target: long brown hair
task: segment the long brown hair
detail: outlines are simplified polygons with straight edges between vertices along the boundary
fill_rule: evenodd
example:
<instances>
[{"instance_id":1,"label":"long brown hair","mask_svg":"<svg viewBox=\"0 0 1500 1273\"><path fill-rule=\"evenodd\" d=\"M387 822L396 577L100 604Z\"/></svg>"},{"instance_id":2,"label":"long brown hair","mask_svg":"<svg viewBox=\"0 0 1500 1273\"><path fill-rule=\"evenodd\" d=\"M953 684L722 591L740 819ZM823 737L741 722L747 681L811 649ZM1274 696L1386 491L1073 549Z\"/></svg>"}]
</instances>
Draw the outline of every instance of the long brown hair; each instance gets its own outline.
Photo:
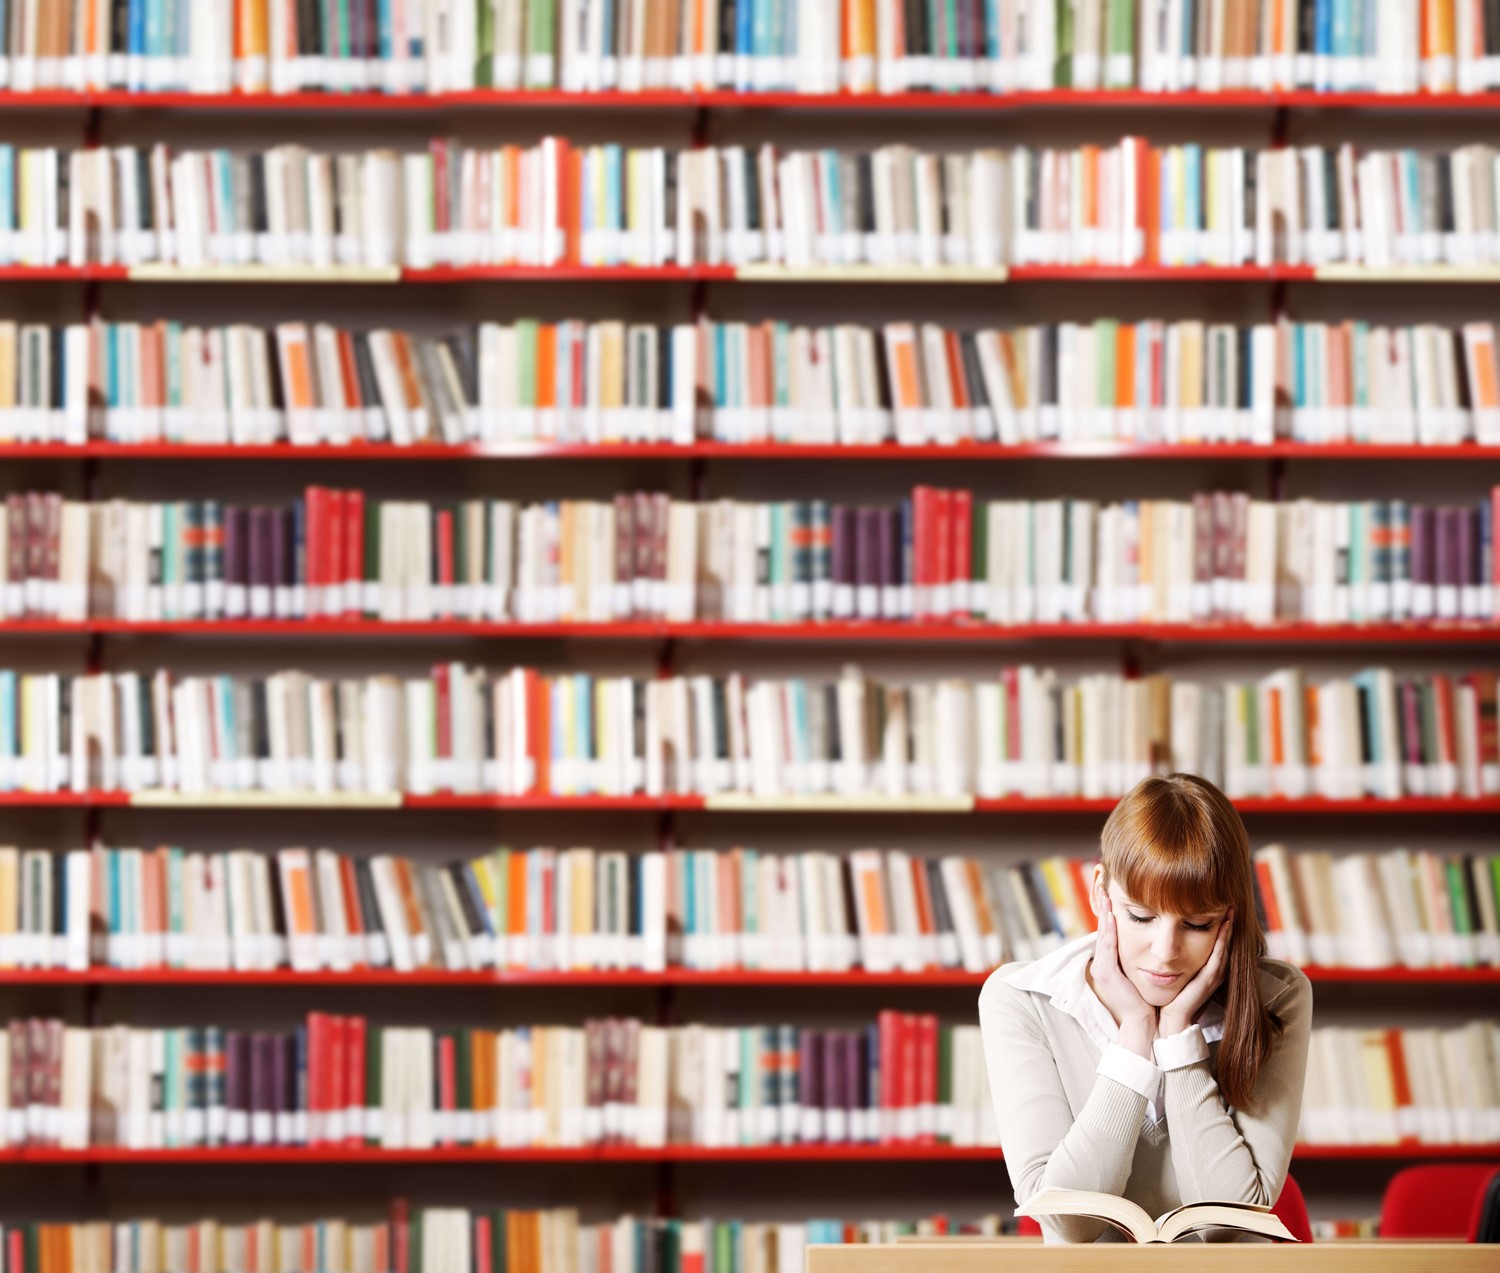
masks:
<instances>
[{"instance_id":1,"label":"long brown hair","mask_svg":"<svg viewBox=\"0 0 1500 1273\"><path fill-rule=\"evenodd\" d=\"M1257 1075L1284 1023L1261 1002L1257 965L1266 948L1255 903L1252 862L1247 831L1231 802L1215 785L1193 774L1175 773L1143 779L1119 802L1107 820L1100 839L1106 884L1116 878L1131 899L1152 910L1180 915L1196 915L1233 906L1235 912L1224 979L1215 995L1224 1005L1224 1030L1217 1061L1217 1082L1226 1102L1237 1108L1249 1108Z\"/></svg>"}]
</instances>

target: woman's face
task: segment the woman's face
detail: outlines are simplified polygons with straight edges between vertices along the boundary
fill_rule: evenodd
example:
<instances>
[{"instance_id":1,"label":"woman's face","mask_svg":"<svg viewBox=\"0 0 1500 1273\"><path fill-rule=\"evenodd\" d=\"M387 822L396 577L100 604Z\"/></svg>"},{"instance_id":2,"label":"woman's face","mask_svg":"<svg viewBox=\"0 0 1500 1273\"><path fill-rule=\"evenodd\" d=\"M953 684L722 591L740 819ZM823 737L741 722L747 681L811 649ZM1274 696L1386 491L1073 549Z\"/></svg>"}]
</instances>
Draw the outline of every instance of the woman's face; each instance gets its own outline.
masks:
<instances>
[{"instance_id":1,"label":"woman's face","mask_svg":"<svg viewBox=\"0 0 1500 1273\"><path fill-rule=\"evenodd\" d=\"M1111 881L1106 894L1115 915L1120 967L1148 1005L1158 1008L1168 1005L1208 961L1225 908L1194 915L1181 915L1155 911L1132 900L1117 881ZM1106 896L1096 885L1095 897Z\"/></svg>"}]
</instances>

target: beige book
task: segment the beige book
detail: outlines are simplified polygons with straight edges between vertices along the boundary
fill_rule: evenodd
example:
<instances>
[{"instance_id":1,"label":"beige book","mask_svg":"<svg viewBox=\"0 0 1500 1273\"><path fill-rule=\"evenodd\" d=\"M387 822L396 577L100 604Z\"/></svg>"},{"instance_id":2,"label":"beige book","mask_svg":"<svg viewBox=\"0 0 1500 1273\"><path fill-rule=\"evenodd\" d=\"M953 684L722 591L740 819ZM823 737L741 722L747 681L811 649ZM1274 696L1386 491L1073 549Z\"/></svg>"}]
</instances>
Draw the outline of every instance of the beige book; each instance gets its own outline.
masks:
<instances>
[{"instance_id":1,"label":"beige book","mask_svg":"<svg viewBox=\"0 0 1500 1273\"><path fill-rule=\"evenodd\" d=\"M1046 1216L1082 1216L1100 1220L1113 1226L1137 1243L1172 1243L1207 1228L1229 1228L1288 1241L1296 1240L1268 1206L1236 1202L1205 1202L1184 1205L1167 1212L1153 1220L1144 1209L1127 1199L1097 1192L1050 1187L1039 1192L1023 1207L1017 1208L1017 1215L1035 1218Z\"/></svg>"}]
</instances>

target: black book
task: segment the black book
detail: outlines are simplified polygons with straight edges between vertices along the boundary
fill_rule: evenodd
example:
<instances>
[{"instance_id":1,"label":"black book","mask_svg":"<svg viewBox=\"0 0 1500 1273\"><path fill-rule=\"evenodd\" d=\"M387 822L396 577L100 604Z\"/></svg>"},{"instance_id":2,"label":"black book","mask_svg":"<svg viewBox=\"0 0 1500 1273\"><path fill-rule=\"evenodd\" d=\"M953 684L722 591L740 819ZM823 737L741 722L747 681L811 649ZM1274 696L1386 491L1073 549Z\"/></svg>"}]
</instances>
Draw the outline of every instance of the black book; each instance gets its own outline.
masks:
<instances>
[{"instance_id":1,"label":"black book","mask_svg":"<svg viewBox=\"0 0 1500 1273\"><path fill-rule=\"evenodd\" d=\"M251 697L253 728L252 733L254 753L257 762L270 761L271 753L269 735L268 705L267 698L267 683L264 678L256 677L251 682Z\"/></svg>"},{"instance_id":2,"label":"black book","mask_svg":"<svg viewBox=\"0 0 1500 1273\"><path fill-rule=\"evenodd\" d=\"M867 235L872 235L876 232L875 205L873 186L873 157L869 151L856 152L855 159L858 176L857 186L859 205L859 228ZM882 342L876 341L877 349Z\"/></svg>"},{"instance_id":3,"label":"black book","mask_svg":"<svg viewBox=\"0 0 1500 1273\"><path fill-rule=\"evenodd\" d=\"M648 338L654 339L657 347L656 365L657 369L657 380L655 388L655 404L658 409L669 409L672 405L673 373L674 369L673 356L672 329L664 325L656 327Z\"/></svg>"},{"instance_id":4,"label":"black book","mask_svg":"<svg viewBox=\"0 0 1500 1273\"><path fill-rule=\"evenodd\" d=\"M52 326L47 329L47 336L50 346L49 369L49 393L48 404L56 409L64 406L65 382L65 348L66 330L60 326Z\"/></svg>"},{"instance_id":5,"label":"black book","mask_svg":"<svg viewBox=\"0 0 1500 1273\"><path fill-rule=\"evenodd\" d=\"M1247 327L1235 328L1237 380L1235 403L1240 409L1249 409L1252 404L1252 357L1251 353L1252 333Z\"/></svg>"},{"instance_id":6,"label":"black book","mask_svg":"<svg viewBox=\"0 0 1500 1273\"><path fill-rule=\"evenodd\" d=\"M142 147L134 152L138 193L139 229L153 231L156 227L156 212L154 200L155 194L151 177L150 153Z\"/></svg>"},{"instance_id":7,"label":"black book","mask_svg":"<svg viewBox=\"0 0 1500 1273\"><path fill-rule=\"evenodd\" d=\"M453 885L459 904L459 909L467 931L465 935L473 937L485 935L488 931L488 927L471 890L472 881L463 863L453 862L443 868Z\"/></svg>"},{"instance_id":8,"label":"black book","mask_svg":"<svg viewBox=\"0 0 1500 1273\"><path fill-rule=\"evenodd\" d=\"M879 396L879 405L882 410L888 412L893 409L892 386L892 376L885 341L879 338L878 334L872 341L875 365L875 379Z\"/></svg>"},{"instance_id":9,"label":"black book","mask_svg":"<svg viewBox=\"0 0 1500 1273\"><path fill-rule=\"evenodd\" d=\"M52 914L50 918L50 933L55 936L65 935L67 930L67 888L66 855L62 853L51 853L48 858L52 876L51 900L52 904Z\"/></svg>"},{"instance_id":10,"label":"black book","mask_svg":"<svg viewBox=\"0 0 1500 1273\"><path fill-rule=\"evenodd\" d=\"M1435 166L1436 196L1438 227L1444 234L1451 234L1456 230L1455 210L1453 196L1453 164L1456 158L1452 152L1445 152L1434 156Z\"/></svg>"},{"instance_id":11,"label":"black book","mask_svg":"<svg viewBox=\"0 0 1500 1273\"><path fill-rule=\"evenodd\" d=\"M719 53L727 55L736 53L737 13L736 0L721 0L720 9L719 38ZM617 10L620 6L610 6L609 13Z\"/></svg>"},{"instance_id":12,"label":"black book","mask_svg":"<svg viewBox=\"0 0 1500 1273\"><path fill-rule=\"evenodd\" d=\"M1338 232L1341 225L1340 188L1337 171L1337 154L1334 148L1326 147L1321 151L1322 167L1322 174L1325 196L1325 229ZM1253 168L1254 163L1247 163L1246 168Z\"/></svg>"},{"instance_id":13,"label":"black book","mask_svg":"<svg viewBox=\"0 0 1500 1273\"><path fill-rule=\"evenodd\" d=\"M1500 56L1500 0L1484 0L1483 13L1483 20L1486 54L1492 57Z\"/></svg>"},{"instance_id":14,"label":"black book","mask_svg":"<svg viewBox=\"0 0 1500 1273\"><path fill-rule=\"evenodd\" d=\"M137 679L138 709L140 720L140 756L145 757L154 756L156 750L155 739L155 722L152 707L151 678L144 675ZM161 783L161 776L157 775L157 782Z\"/></svg>"},{"instance_id":15,"label":"black book","mask_svg":"<svg viewBox=\"0 0 1500 1273\"><path fill-rule=\"evenodd\" d=\"M827 724L828 760L835 765L842 761L845 750L842 737L837 687L836 683L830 681L823 684L822 688Z\"/></svg>"},{"instance_id":16,"label":"black book","mask_svg":"<svg viewBox=\"0 0 1500 1273\"><path fill-rule=\"evenodd\" d=\"M728 720L727 687L724 679L716 678L711 682L710 689L714 743L713 754L716 759L726 764L731 760Z\"/></svg>"},{"instance_id":17,"label":"black book","mask_svg":"<svg viewBox=\"0 0 1500 1273\"><path fill-rule=\"evenodd\" d=\"M1301 0L1297 16L1296 53L1300 55L1313 55L1316 50L1316 13L1318 0Z\"/></svg>"},{"instance_id":18,"label":"black book","mask_svg":"<svg viewBox=\"0 0 1500 1273\"><path fill-rule=\"evenodd\" d=\"M760 184L759 168L756 151L747 147L742 152L744 169L746 228L753 232L763 230L763 202Z\"/></svg>"},{"instance_id":19,"label":"black book","mask_svg":"<svg viewBox=\"0 0 1500 1273\"><path fill-rule=\"evenodd\" d=\"M959 333L959 342L962 366L969 398L973 408L979 410L988 410L992 407L982 372L982 367L977 348L977 335L971 330L965 330ZM983 515L976 508L975 516ZM976 570L981 568L979 563L975 563Z\"/></svg>"},{"instance_id":20,"label":"black book","mask_svg":"<svg viewBox=\"0 0 1500 1273\"><path fill-rule=\"evenodd\" d=\"M1041 349L1037 401L1040 406L1056 406L1058 401L1057 367L1059 351L1059 330L1056 324L1046 324L1041 327Z\"/></svg>"},{"instance_id":21,"label":"black book","mask_svg":"<svg viewBox=\"0 0 1500 1273\"><path fill-rule=\"evenodd\" d=\"M256 234L265 234L269 232L269 224L266 193L265 168L265 156L263 152L254 152L249 157L248 180L249 184L251 225Z\"/></svg>"},{"instance_id":22,"label":"black book","mask_svg":"<svg viewBox=\"0 0 1500 1273\"><path fill-rule=\"evenodd\" d=\"M956 944L956 934L941 872L941 865L939 860L935 858L920 859L927 878L932 907L934 926L941 944L943 938L951 936Z\"/></svg>"},{"instance_id":23,"label":"black book","mask_svg":"<svg viewBox=\"0 0 1500 1273\"><path fill-rule=\"evenodd\" d=\"M443 338L452 356L465 397L465 406L477 406L480 400L475 336L472 328L464 328Z\"/></svg>"},{"instance_id":24,"label":"black book","mask_svg":"<svg viewBox=\"0 0 1500 1273\"><path fill-rule=\"evenodd\" d=\"M383 940L385 933L375 892L369 859L357 857L353 859L356 889L356 900L359 908L362 927L368 939L377 935Z\"/></svg>"},{"instance_id":25,"label":"black book","mask_svg":"<svg viewBox=\"0 0 1500 1273\"><path fill-rule=\"evenodd\" d=\"M932 52L930 47L928 21L924 0L904 0L904 30L906 45L904 52L906 57L913 58L923 57ZM913 89L931 87L926 83L920 83L909 79L907 87Z\"/></svg>"},{"instance_id":26,"label":"black book","mask_svg":"<svg viewBox=\"0 0 1500 1273\"><path fill-rule=\"evenodd\" d=\"M130 0L113 0L110 29L109 52L114 55L126 55L129 21ZM13 18L19 17L20 5L15 5L12 10Z\"/></svg>"}]
</instances>

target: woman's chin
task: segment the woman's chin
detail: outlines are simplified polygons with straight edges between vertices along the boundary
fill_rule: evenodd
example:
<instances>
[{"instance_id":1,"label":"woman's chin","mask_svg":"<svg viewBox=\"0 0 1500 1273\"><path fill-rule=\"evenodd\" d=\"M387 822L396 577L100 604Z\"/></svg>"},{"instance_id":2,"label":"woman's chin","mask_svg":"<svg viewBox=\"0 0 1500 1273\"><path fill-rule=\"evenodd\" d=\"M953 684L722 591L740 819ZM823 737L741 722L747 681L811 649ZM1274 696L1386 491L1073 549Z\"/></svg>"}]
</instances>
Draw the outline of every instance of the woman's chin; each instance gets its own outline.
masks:
<instances>
[{"instance_id":1,"label":"woman's chin","mask_svg":"<svg viewBox=\"0 0 1500 1273\"><path fill-rule=\"evenodd\" d=\"M1164 984L1157 980L1141 975L1134 983L1145 1002L1154 1008L1159 1009L1169 1004L1176 998L1184 979L1180 977L1170 984Z\"/></svg>"}]
</instances>

